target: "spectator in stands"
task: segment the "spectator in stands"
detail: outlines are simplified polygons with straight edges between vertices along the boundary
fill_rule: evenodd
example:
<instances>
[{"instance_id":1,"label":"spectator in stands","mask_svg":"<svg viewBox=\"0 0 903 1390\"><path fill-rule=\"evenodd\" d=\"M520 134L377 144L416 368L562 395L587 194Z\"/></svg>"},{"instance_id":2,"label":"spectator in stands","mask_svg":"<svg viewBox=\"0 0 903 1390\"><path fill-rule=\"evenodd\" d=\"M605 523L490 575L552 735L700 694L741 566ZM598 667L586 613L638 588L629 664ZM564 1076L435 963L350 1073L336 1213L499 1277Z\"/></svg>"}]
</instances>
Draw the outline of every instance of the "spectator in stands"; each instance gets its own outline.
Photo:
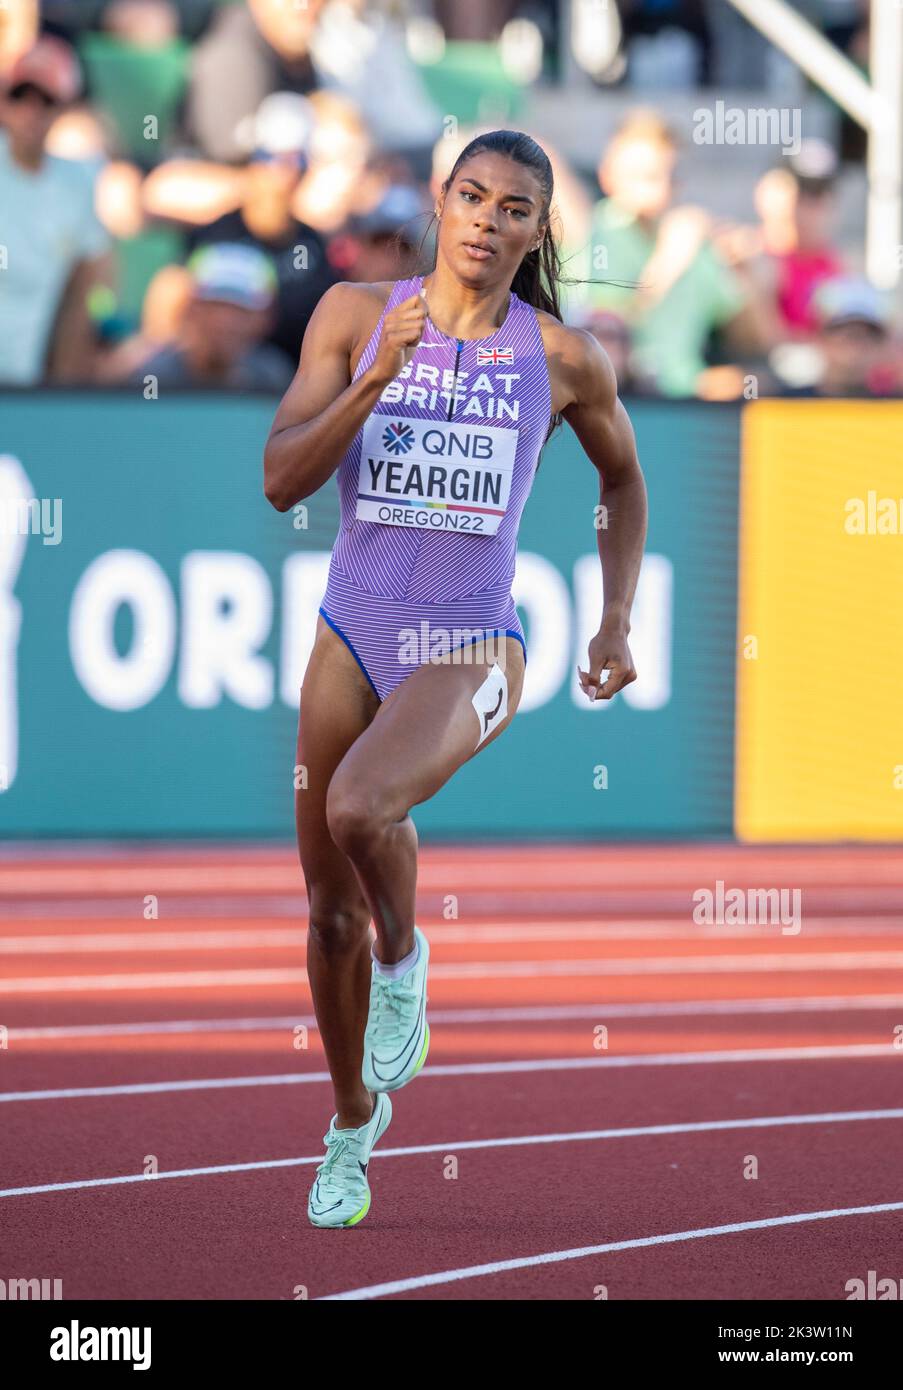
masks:
<instances>
[{"instance_id":1,"label":"spectator in stands","mask_svg":"<svg viewBox=\"0 0 903 1390\"><path fill-rule=\"evenodd\" d=\"M109 27L108 13L118 0L41 0L42 17L45 23L74 41L85 30ZM166 0L168 6L176 13L179 32L190 39L197 38L222 0Z\"/></svg>"},{"instance_id":2,"label":"spectator in stands","mask_svg":"<svg viewBox=\"0 0 903 1390\"><path fill-rule=\"evenodd\" d=\"M14 6L7 3L0 6L0 74L6 73L13 63L33 46L38 36L39 20L39 7L38 0L19 0Z\"/></svg>"},{"instance_id":3,"label":"spectator in stands","mask_svg":"<svg viewBox=\"0 0 903 1390\"><path fill-rule=\"evenodd\" d=\"M188 120L191 135L206 157L226 163L240 161L245 154L240 132L241 124L257 110L265 97L280 90L306 94L320 85L310 53L310 40L326 0L308 0L301 6L279 0L248 0L247 4L222 4L194 51L188 103Z\"/></svg>"},{"instance_id":4,"label":"spectator in stands","mask_svg":"<svg viewBox=\"0 0 903 1390\"><path fill-rule=\"evenodd\" d=\"M674 169L677 155L676 138L656 113L638 110L630 114L603 155L597 173L605 197L593 211L589 274L596 283L585 287L583 308L609 308L623 315L632 327L638 371L668 397L696 394L706 369L706 350L713 333L720 330L731 350L754 354L766 347L767 333L743 270L730 268L713 243L714 225L710 215L700 207L674 206Z\"/></svg>"},{"instance_id":5,"label":"spectator in stands","mask_svg":"<svg viewBox=\"0 0 903 1390\"><path fill-rule=\"evenodd\" d=\"M662 52L662 59L679 59L681 66L681 86L697 83L708 84L710 79L712 43L705 0L618 0L625 37L627 41L631 64L629 71L632 78L636 63L638 40L642 48L650 49L653 43L670 45ZM686 41L692 44L687 61L681 49L671 47L675 35L687 36ZM661 79L656 85L670 84L667 74L669 62L665 61L663 66L655 65Z\"/></svg>"},{"instance_id":6,"label":"spectator in stands","mask_svg":"<svg viewBox=\"0 0 903 1390\"><path fill-rule=\"evenodd\" d=\"M189 132L206 156L229 163L242 158L240 127L266 96L280 90L307 95L326 87L347 97L361 110L379 142L391 148L428 149L441 125L441 116L428 97L418 70L407 55L403 30L395 18L359 0L328 3L324 0L247 0L247 4L223 4L194 52L188 104Z\"/></svg>"},{"instance_id":7,"label":"spectator in stands","mask_svg":"<svg viewBox=\"0 0 903 1390\"><path fill-rule=\"evenodd\" d=\"M46 154L46 142L53 120L79 93L81 81L77 60L68 45L56 37L44 36L11 67L0 95L0 197L6 264L0 276L0 383L32 386L45 379L67 382L90 379L95 359L95 344L86 302L92 288L110 279L109 240L94 211L93 177L82 165Z\"/></svg>"},{"instance_id":8,"label":"spectator in stands","mask_svg":"<svg viewBox=\"0 0 903 1390\"><path fill-rule=\"evenodd\" d=\"M816 9L811 18L820 19L825 36L841 50L862 58L866 57L860 46L863 34L867 30L870 0L818 0L815 5L809 0L807 9Z\"/></svg>"},{"instance_id":9,"label":"spectator in stands","mask_svg":"<svg viewBox=\"0 0 903 1390\"><path fill-rule=\"evenodd\" d=\"M335 270L344 279L357 282L370 282L399 279L416 272L414 261L428 225L431 207L411 185L393 185L388 188L370 210L353 215L349 220L347 230L330 241L329 258Z\"/></svg>"},{"instance_id":10,"label":"spectator in stands","mask_svg":"<svg viewBox=\"0 0 903 1390\"><path fill-rule=\"evenodd\" d=\"M380 147L403 151L416 163L418 176L425 176L430 149L443 124L442 116L429 95L419 67L410 59L402 18L403 8L394 0L329 0L311 37L311 52L316 71L323 86L339 92L356 106Z\"/></svg>"},{"instance_id":11,"label":"spectator in stands","mask_svg":"<svg viewBox=\"0 0 903 1390\"><path fill-rule=\"evenodd\" d=\"M819 319L812 306L813 293L821 283L843 274L843 260L833 244L833 228L836 210L835 186L839 163L832 147L823 140L803 140L799 153L787 160L784 167L768 172L759 182L754 196L760 217L764 251L770 260L774 277L774 293L780 331L784 336L807 337L819 329Z\"/></svg>"},{"instance_id":12,"label":"spectator in stands","mask_svg":"<svg viewBox=\"0 0 903 1390\"><path fill-rule=\"evenodd\" d=\"M520 7L516 0L432 0L433 13L448 39L454 41L485 42L497 39L504 25L513 18Z\"/></svg>"},{"instance_id":13,"label":"spectator in stands","mask_svg":"<svg viewBox=\"0 0 903 1390\"><path fill-rule=\"evenodd\" d=\"M108 0L103 13L103 29L129 46L150 49L160 48L170 43L179 32L179 16L175 7L167 0Z\"/></svg>"},{"instance_id":14,"label":"spectator in stands","mask_svg":"<svg viewBox=\"0 0 903 1390\"><path fill-rule=\"evenodd\" d=\"M315 115L315 127L310 138L309 165L291 195L291 214L326 237L343 227L352 205L368 181L368 170L372 170L373 140L352 103L332 92L317 92L307 99ZM247 165L241 167L193 158L180 157L167 160L151 172L144 181L142 197L146 216L200 228L240 207L245 195ZM253 153L257 138L257 120L254 116L240 124L241 146L247 159ZM267 98L260 109L270 105Z\"/></svg>"},{"instance_id":15,"label":"spectator in stands","mask_svg":"<svg viewBox=\"0 0 903 1390\"><path fill-rule=\"evenodd\" d=\"M254 246L268 254L276 269L278 284L276 309L268 340L297 362L304 331L317 303L336 278L328 261L325 239L312 227L296 218L292 209L294 193L307 166L307 151L315 119L309 102L295 93L277 93L265 99L254 120L254 152L245 173L241 207L192 232L191 245L231 242Z\"/></svg>"},{"instance_id":16,"label":"spectator in stands","mask_svg":"<svg viewBox=\"0 0 903 1390\"><path fill-rule=\"evenodd\" d=\"M193 279L192 291L177 339L159 350L132 372L130 380L142 385L149 376L156 379L158 386L284 391L293 377L294 364L286 355L264 340L276 298L278 277L269 258L253 246L218 244L200 248L190 259L187 267Z\"/></svg>"},{"instance_id":17,"label":"spectator in stands","mask_svg":"<svg viewBox=\"0 0 903 1390\"><path fill-rule=\"evenodd\" d=\"M619 394L652 392L652 384L639 376L634 368L632 336L629 324L618 314L608 310L601 309L589 312L578 325L591 333L604 348L615 372Z\"/></svg>"},{"instance_id":18,"label":"spectator in stands","mask_svg":"<svg viewBox=\"0 0 903 1390\"><path fill-rule=\"evenodd\" d=\"M846 277L825 282L814 294L814 308L820 319L820 329L816 341L822 357L823 369L819 380L814 386L786 390L785 394L797 396L848 397L891 396L900 394L901 385L899 355L895 353L890 328L890 309L884 297L865 279Z\"/></svg>"},{"instance_id":19,"label":"spectator in stands","mask_svg":"<svg viewBox=\"0 0 903 1390\"><path fill-rule=\"evenodd\" d=\"M769 60L776 51L756 28L729 3L724 0L706 0L706 14L712 40L710 76L711 85L719 88L736 89L752 88L762 90L769 86Z\"/></svg>"},{"instance_id":20,"label":"spectator in stands","mask_svg":"<svg viewBox=\"0 0 903 1390\"><path fill-rule=\"evenodd\" d=\"M145 363L160 350L169 346L179 338L186 315L194 297L194 278L185 266L172 264L162 268L152 277L143 299L140 326L137 332L120 337L101 331L105 339L97 375L99 381L113 383L136 377Z\"/></svg>"},{"instance_id":21,"label":"spectator in stands","mask_svg":"<svg viewBox=\"0 0 903 1390\"><path fill-rule=\"evenodd\" d=\"M316 114L316 125L311 139L310 165L294 195L293 208L295 215L328 237L343 226L357 198L370 181L376 152L372 134L354 103L336 92L320 91L308 98Z\"/></svg>"}]
</instances>

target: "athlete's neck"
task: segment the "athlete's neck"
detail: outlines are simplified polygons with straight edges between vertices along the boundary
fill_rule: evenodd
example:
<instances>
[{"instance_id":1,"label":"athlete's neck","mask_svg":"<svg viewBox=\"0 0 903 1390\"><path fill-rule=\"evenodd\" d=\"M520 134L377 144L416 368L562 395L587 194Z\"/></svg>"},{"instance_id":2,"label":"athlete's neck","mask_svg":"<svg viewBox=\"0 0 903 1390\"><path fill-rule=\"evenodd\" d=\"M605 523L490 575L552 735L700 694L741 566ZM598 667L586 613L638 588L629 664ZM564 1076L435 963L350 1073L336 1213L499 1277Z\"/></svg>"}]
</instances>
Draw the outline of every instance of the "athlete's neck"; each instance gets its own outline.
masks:
<instances>
[{"instance_id":1,"label":"athlete's neck","mask_svg":"<svg viewBox=\"0 0 903 1390\"><path fill-rule=\"evenodd\" d=\"M450 337L464 339L477 339L490 336L501 326L507 316L510 298L510 285L500 285L475 288L463 284L448 273L443 274L441 266L423 278L422 290L426 300L430 320L440 332Z\"/></svg>"}]
</instances>

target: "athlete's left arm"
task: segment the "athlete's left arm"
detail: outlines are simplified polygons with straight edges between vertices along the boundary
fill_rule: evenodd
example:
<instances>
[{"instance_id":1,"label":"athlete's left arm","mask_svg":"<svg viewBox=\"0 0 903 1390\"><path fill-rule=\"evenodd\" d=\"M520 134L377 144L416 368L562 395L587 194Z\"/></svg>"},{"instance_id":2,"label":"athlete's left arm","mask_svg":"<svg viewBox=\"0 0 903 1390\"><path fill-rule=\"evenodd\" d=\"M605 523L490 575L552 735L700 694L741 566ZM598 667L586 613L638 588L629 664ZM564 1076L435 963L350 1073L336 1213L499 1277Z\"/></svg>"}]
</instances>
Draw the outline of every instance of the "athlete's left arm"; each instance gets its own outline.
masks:
<instances>
[{"instance_id":1,"label":"athlete's left arm","mask_svg":"<svg viewBox=\"0 0 903 1390\"><path fill-rule=\"evenodd\" d=\"M615 372L600 343L587 331L570 328L561 331L562 350L559 360L565 396L570 400L560 409L599 475L600 504L595 513L598 546L603 576L604 602L599 630L589 643L589 671L578 671L582 687L590 700L610 698L637 677L628 643L630 613L641 565L647 526L647 493L638 458L633 428L618 396ZM609 677L600 685L601 671L608 669Z\"/></svg>"}]
</instances>

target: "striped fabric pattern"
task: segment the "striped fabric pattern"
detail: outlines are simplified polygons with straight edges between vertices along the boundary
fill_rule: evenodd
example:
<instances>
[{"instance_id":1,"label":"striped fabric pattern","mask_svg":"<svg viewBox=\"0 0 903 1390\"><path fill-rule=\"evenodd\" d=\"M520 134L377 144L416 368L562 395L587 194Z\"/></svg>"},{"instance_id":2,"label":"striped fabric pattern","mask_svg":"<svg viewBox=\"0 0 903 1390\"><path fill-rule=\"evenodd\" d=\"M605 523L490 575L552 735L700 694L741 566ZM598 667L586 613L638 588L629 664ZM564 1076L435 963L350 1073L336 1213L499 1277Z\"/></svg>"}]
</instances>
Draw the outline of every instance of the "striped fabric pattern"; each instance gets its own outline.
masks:
<instances>
[{"instance_id":1,"label":"striped fabric pattern","mask_svg":"<svg viewBox=\"0 0 903 1390\"><path fill-rule=\"evenodd\" d=\"M504 412L484 418L487 426L515 429L517 441L508 507L494 537L418 530L355 518L363 428L357 434L337 470L341 516L321 612L355 652L382 700L414 668L399 661L399 632L428 623L443 629L460 627L509 630L523 642L523 633L511 595L520 519L550 423L551 393L547 362L536 311L512 292L505 322L489 337L464 341L459 358L456 340L441 333L427 318L422 341L399 382L414 382L419 362L451 377L457 357L461 390L455 399L451 420L475 425L481 418L465 411L468 401L479 400L484 410L517 407L516 421ZM424 390L425 403L379 399L373 414L448 422L449 393ZM423 276L397 281L355 371L355 380L373 364L385 314L422 288ZM474 385L487 379L494 391L473 390Z\"/></svg>"}]
</instances>

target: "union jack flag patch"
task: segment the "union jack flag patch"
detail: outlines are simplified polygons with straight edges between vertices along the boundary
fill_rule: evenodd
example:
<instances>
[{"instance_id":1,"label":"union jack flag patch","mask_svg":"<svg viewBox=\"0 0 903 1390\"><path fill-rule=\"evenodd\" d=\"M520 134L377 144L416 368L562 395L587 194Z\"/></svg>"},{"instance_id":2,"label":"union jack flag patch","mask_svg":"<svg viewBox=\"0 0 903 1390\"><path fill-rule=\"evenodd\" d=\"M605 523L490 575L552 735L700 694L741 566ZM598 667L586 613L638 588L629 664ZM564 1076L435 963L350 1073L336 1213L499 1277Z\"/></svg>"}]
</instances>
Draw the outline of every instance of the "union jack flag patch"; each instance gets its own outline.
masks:
<instances>
[{"instance_id":1,"label":"union jack flag patch","mask_svg":"<svg viewBox=\"0 0 903 1390\"><path fill-rule=\"evenodd\" d=\"M513 347L497 348L489 348L477 347L477 365L514 365L514 351Z\"/></svg>"}]
</instances>

